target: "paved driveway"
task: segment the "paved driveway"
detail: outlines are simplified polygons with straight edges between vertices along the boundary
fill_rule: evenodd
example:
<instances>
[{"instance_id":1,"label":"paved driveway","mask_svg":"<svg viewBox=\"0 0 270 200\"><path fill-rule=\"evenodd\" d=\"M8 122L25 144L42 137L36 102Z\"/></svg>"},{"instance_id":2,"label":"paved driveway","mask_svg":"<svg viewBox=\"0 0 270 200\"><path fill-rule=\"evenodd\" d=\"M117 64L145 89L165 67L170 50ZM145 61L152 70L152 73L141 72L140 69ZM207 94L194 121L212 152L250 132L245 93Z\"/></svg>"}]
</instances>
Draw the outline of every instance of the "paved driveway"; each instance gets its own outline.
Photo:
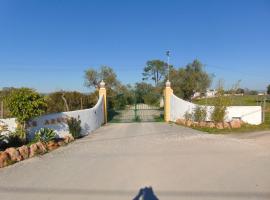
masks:
<instances>
[{"instance_id":1,"label":"paved driveway","mask_svg":"<svg viewBox=\"0 0 270 200\"><path fill-rule=\"evenodd\" d=\"M0 200L61 199L125 200L131 199L137 194L139 189L146 186L152 186L156 195L160 199L165 200L169 199L186 200L193 199L197 200L210 199L270 199L270 142L257 142L257 137L240 137L220 136L205 134L189 129L174 125L170 125L163 123L128 123L124 124L110 124L101 128L90 135L67 146L45 155L24 161L0 170ZM270 139L269 134L260 136Z\"/></svg>"}]
</instances>

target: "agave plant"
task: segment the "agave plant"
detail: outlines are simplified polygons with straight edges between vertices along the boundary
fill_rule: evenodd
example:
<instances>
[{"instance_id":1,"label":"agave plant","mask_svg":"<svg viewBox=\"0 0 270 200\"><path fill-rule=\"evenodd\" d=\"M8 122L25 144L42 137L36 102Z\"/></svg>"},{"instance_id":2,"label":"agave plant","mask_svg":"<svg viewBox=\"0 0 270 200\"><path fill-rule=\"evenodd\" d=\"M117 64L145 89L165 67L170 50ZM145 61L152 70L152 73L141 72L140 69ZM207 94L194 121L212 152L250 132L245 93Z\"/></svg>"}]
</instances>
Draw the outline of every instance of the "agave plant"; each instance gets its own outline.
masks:
<instances>
[{"instance_id":1,"label":"agave plant","mask_svg":"<svg viewBox=\"0 0 270 200\"><path fill-rule=\"evenodd\" d=\"M67 123L69 128L69 132L71 133L74 138L79 138L81 135L80 136L81 130L82 129L80 125L81 125L81 121L78 116L78 119L71 117L72 118L68 119Z\"/></svg>"},{"instance_id":2,"label":"agave plant","mask_svg":"<svg viewBox=\"0 0 270 200\"><path fill-rule=\"evenodd\" d=\"M35 135L34 141L36 141L47 142L56 138L56 132L52 129L46 128L42 128L36 132Z\"/></svg>"}]
</instances>

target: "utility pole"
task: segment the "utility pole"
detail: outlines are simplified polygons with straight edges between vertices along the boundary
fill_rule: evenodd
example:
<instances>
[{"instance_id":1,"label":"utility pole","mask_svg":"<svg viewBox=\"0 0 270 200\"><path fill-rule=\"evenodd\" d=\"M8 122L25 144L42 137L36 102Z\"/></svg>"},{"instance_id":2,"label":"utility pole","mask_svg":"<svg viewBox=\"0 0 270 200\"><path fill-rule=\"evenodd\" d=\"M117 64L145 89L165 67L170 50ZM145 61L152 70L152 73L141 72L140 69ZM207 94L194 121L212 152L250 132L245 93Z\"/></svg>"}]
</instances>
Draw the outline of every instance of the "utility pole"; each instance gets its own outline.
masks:
<instances>
[{"instance_id":1,"label":"utility pole","mask_svg":"<svg viewBox=\"0 0 270 200\"><path fill-rule=\"evenodd\" d=\"M169 66L170 58L170 50L167 50L166 53L167 58L168 72L168 82L170 78L170 76L169 78L170 72L170 64Z\"/></svg>"}]
</instances>

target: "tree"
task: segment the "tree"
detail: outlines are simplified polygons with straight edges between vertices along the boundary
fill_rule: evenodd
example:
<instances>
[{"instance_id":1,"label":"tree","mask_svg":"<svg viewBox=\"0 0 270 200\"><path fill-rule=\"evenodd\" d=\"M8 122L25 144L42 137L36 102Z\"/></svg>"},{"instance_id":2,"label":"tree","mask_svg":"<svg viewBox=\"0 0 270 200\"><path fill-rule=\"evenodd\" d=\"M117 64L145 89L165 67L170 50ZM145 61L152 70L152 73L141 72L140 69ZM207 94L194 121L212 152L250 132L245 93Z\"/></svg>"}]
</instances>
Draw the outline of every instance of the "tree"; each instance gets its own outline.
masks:
<instances>
[{"instance_id":1,"label":"tree","mask_svg":"<svg viewBox=\"0 0 270 200\"><path fill-rule=\"evenodd\" d=\"M267 94L270 94L270 83L267 87Z\"/></svg>"},{"instance_id":2,"label":"tree","mask_svg":"<svg viewBox=\"0 0 270 200\"><path fill-rule=\"evenodd\" d=\"M46 105L44 97L39 94L35 91L31 89L27 88L22 88L14 90L13 90L9 96L7 101L9 110L10 110L11 114L17 118L17 120L21 126L20 127L24 132L26 129L26 122L35 117L39 116L44 113L45 110L47 105Z\"/></svg>"},{"instance_id":3,"label":"tree","mask_svg":"<svg viewBox=\"0 0 270 200\"><path fill-rule=\"evenodd\" d=\"M201 62L200 61L196 59L191 63L187 64L185 68L181 68L177 69L172 68L170 71L170 80L172 84L172 88L175 92L176 95L185 99L190 100L192 96L195 92L200 92L202 93L206 91L206 90L210 85L212 81L212 76L203 70L203 66Z\"/></svg>"},{"instance_id":4,"label":"tree","mask_svg":"<svg viewBox=\"0 0 270 200\"><path fill-rule=\"evenodd\" d=\"M156 87L162 79L165 78L166 72L166 63L160 60L149 60L151 61L147 61L146 66L144 68L144 72L142 74L143 76L143 80L148 80L150 79L154 81Z\"/></svg>"},{"instance_id":5,"label":"tree","mask_svg":"<svg viewBox=\"0 0 270 200\"><path fill-rule=\"evenodd\" d=\"M139 83L136 83L135 88L136 102L139 103L144 103L150 105L158 105L160 101L161 93L162 92L159 87L155 87L150 84L143 82Z\"/></svg>"},{"instance_id":6,"label":"tree","mask_svg":"<svg viewBox=\"0 0 270 200\"><path fill-rule=\"evenodd\" d=\"M107 87L112 88L113 88L120 84L121 83L117 80L117 76L111 67L106 66L102 66L97 70L91 68L85 71L85 84L87 87L99 89L99 85L102 80L105 82Z\"/></svg>"},{"instance_id":7,"label":"tree","mask_svg":"<svg viewBox=\"0 0 270 200\"><path fill-rule=\"evenodd\" d=\"M85 94L75 91L57 91L47 95L45 98L47 106L46 113L55 113L60 112L67 111L66 107L68 106L69 110L71 111L76 110L89 108L93 107L96 103L98 99L97 94L93 93L89 94ZM66 105L62 97L63 95L66 100L67 104Z\"/></svg>"}]
</instances>

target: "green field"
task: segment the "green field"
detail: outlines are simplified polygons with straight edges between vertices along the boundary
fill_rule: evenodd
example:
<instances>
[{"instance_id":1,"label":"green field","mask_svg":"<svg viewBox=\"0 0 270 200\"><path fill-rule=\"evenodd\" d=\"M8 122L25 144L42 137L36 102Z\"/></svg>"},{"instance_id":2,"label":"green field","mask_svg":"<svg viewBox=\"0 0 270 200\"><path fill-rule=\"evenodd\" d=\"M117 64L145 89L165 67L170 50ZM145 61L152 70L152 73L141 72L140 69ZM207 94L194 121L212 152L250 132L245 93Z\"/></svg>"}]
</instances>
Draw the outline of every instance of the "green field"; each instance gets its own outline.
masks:
<instances>
[{"instance_id":1,"label":"green field","mask_svg":"<svg viewBox=\"0 0 270 200\"><path fill-rule=\"evenodd\" d=\"M242 96L229 96L224 98L228 98L230 101L230 105L235 106L263 106L263 101L265 97L264 96L252 95L246 95ZM264 124L261 125L253 128L251 127L247 127L242 130L244 131L250 129L255 131L256 130L260 130L260 126L262 130L270 128L270 96L268 96L266 97L265 112L265 120ZM215 100L215 98L206 98L204 99L197 99L192 102L198 104L203 105L213 105Z\"/></svg>"}]
</instances>

